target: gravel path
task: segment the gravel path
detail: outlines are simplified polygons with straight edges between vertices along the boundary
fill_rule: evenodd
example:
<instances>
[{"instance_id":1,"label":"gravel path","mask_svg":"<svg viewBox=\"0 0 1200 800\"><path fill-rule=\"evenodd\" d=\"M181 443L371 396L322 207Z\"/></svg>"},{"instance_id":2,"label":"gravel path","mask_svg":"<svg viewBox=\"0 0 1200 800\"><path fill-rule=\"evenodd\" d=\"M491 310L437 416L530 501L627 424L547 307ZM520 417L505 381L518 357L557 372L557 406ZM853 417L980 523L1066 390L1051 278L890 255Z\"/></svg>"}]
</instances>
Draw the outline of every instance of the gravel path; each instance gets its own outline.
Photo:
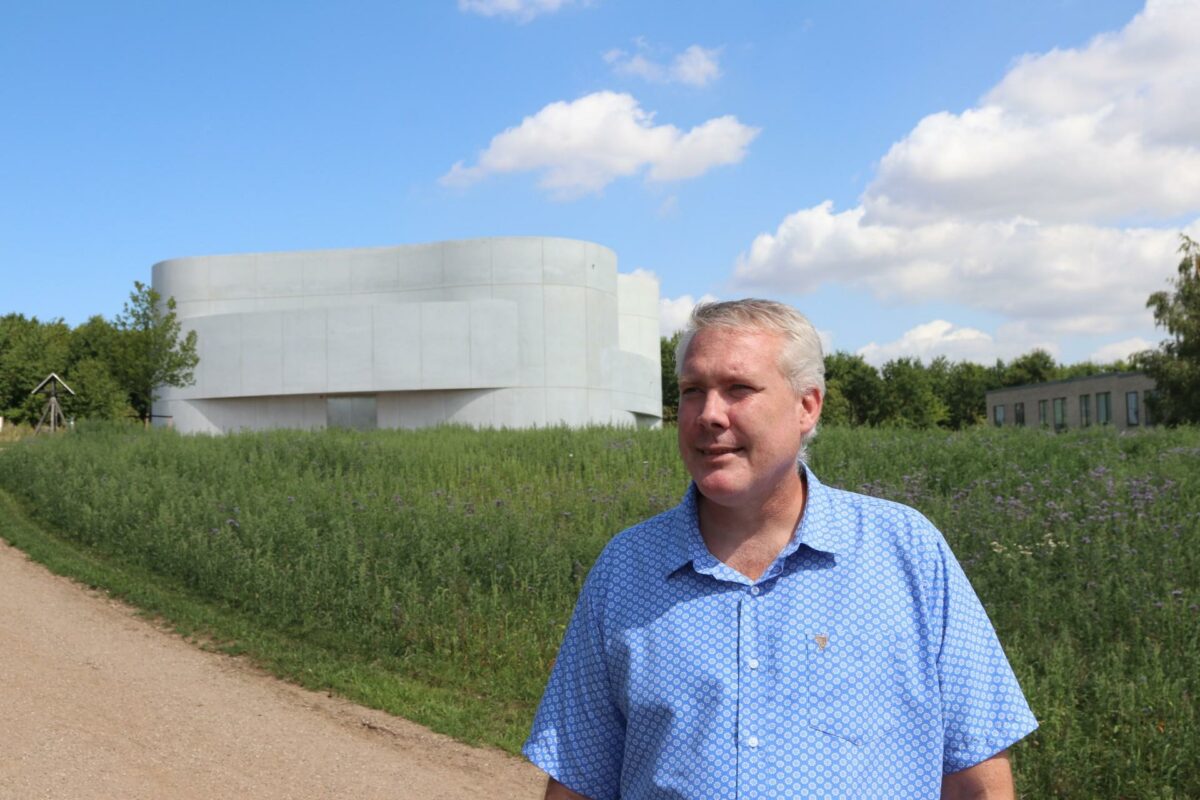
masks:
<instances>
[{"instance_id":1,"label":"gravel path","mask_svg":"<svg viewBox=\"0 0 1200 800\"><path fill-rule=\"evenodd\" d=\"M312 798L451 800L480 797L540 798L544 776L529 764L497 751L470 748L401 719L280 682L236 658L203 651L136 615L128 607L52 574L0 540L0 800L104 800L250 798L305 800Z\"/></svg>"}]
</instances>

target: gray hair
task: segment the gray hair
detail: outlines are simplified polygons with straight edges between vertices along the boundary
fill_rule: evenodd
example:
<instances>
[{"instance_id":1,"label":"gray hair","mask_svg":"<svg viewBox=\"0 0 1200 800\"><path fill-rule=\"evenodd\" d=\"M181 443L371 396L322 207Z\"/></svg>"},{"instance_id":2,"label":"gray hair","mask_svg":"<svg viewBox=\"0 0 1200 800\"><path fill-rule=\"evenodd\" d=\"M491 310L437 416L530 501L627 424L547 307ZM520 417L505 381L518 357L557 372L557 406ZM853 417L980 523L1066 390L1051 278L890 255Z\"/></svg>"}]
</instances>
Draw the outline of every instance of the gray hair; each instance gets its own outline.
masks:
<instances>
[{"instance_id":1,"label":"gray hair","mask_svg":"<svg viewBox=\"0 0 1200 800\"><path fill-rule=\"evenodd\" d=\"M767 332L779 334L783 341L779 357L779 368L798 397L816 389L823 399L825 395L825 377L823 349L817 331L808 319L791 306L774 301L752 298L731 301L702 303L694 307L676 348L675 373L679 378L690 342L697 332L709 328L724 328L740 331ZM801 460L806 459L805 444L817 432L815 427L804 438L799 456Z\"/></svg>"}]
</instances>

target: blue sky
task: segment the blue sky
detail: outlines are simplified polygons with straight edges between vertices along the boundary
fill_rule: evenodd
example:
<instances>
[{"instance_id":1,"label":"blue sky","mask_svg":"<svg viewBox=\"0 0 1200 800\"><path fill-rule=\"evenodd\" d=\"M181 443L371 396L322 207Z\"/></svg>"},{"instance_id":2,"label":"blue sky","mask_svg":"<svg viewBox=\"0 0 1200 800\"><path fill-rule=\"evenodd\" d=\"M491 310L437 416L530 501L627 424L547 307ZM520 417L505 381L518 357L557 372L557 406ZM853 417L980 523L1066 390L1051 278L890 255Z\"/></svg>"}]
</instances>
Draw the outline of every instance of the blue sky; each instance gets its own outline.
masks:
<instances>
[{"instance_id":1,"label":"blue sky","mask_svg":"<svg viewBox=\"0 0 1200 800\"><path fill-rule=\"evenodd\" d=\"M651 0L446 0L439 2L6 3L0 41L0 310L77 324L95 313L112 317L155 261L189 255L390 245L492 235L554 235L594 240L616 251L622 271L647 270L659 277L666 330L699 298L759 295L787 300L809 314L833 348L861 353L876 364L897 354L988 361L1044 346L1066 362L1122 356L1161 338L1143 304L1173 273L1180 230L1200 237L1200 0L940 2L655 2Z\"/></svg>"}]
</instances>

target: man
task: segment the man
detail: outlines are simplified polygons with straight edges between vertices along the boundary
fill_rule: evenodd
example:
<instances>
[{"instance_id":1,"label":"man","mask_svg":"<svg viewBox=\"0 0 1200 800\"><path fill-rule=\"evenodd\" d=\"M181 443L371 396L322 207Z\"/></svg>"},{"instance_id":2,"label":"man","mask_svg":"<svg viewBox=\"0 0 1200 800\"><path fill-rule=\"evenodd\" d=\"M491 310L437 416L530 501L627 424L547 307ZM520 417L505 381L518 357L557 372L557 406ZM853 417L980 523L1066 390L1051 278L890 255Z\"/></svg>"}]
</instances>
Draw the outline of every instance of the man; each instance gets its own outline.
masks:
<instances>
[{"instance_id":1,"label":"man","mask_svg":"<svg viewBox=\"0 0 1200 800\"><path fill-rule=\"evenodd\" d=\"M805 445L818 423L824 391L823 359L816 331L794 308L767 301L746 300L697 306L679 346L679 450L693 482L680 506L615 536L588 575L524 752L550 776L546 798L855 798L1012 798L1015 792L1005 750L1037 727L984 611L941 535L923 516L906 506L824 487L803 462Z\"/></svg>"}]
</instances>

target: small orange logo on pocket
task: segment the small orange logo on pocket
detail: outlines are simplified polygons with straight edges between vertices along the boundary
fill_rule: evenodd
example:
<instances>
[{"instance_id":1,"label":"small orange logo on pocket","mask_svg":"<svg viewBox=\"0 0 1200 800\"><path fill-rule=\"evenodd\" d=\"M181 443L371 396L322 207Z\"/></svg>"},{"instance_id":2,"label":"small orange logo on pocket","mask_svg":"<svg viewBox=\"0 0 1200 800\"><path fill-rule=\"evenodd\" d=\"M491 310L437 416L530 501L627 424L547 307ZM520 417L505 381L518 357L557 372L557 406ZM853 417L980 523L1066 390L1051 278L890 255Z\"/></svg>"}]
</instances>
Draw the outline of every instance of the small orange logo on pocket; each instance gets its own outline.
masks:
<instances>
[{"instance_id":1,"label":"small orange logo on pocket","mask_svg":"<svg viewBox=\"0 0 1200 800\"><path fill-rule=\"evenodd\" d=\"M818 634L814 636L814 641L816 642L819 651L823 651L828 644L829 638L827 634Z\"/></svg>"}]
</instances>

